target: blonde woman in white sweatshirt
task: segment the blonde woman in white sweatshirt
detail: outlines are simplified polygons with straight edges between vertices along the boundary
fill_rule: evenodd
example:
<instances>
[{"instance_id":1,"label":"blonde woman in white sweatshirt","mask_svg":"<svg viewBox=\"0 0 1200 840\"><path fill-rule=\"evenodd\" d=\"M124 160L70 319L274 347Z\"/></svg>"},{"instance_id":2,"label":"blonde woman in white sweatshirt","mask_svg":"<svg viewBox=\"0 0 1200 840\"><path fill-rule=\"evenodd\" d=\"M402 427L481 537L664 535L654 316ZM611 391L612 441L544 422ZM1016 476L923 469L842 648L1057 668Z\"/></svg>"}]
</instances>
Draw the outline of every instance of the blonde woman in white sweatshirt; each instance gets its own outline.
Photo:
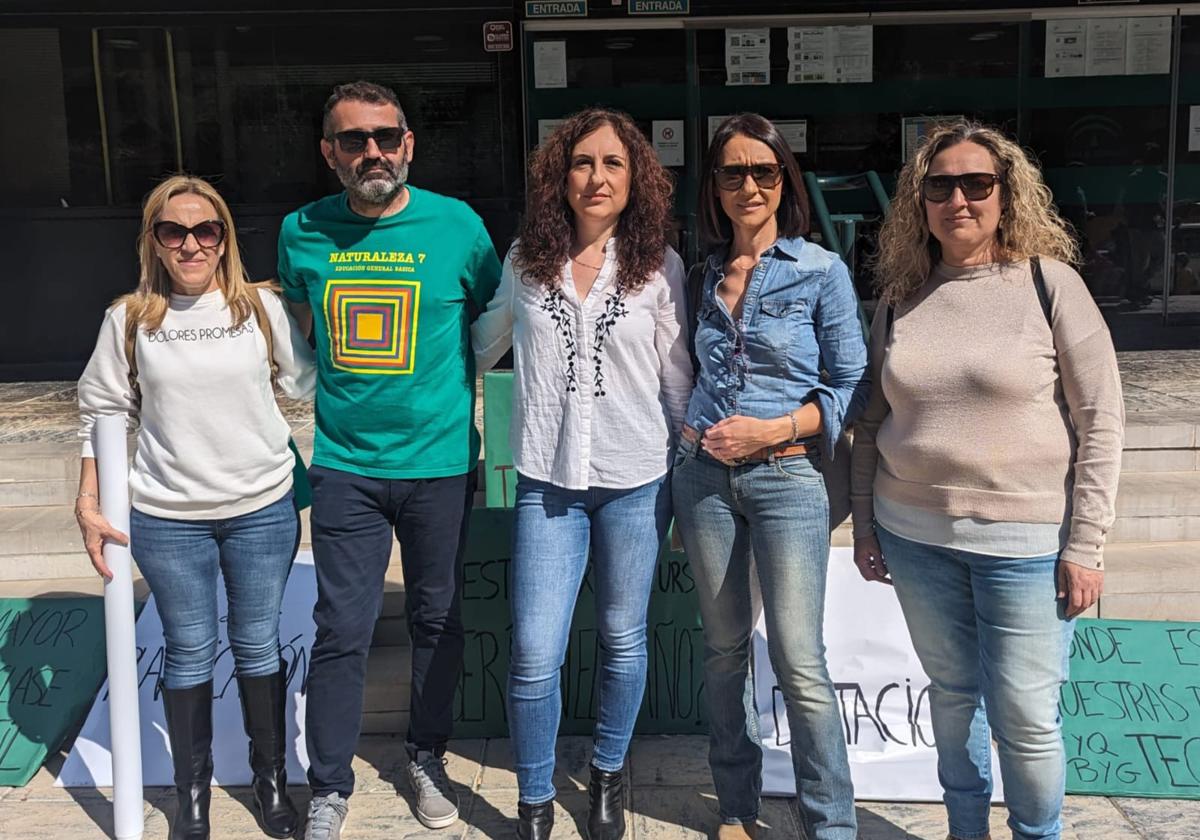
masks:
<instances>
[{"instance_id":1,"label":"blonde woman in white sweatshirt","mask_svg":"<svg viewBox=\"0 0 1200 840\"><path fill-rule=\"evenodd\" d=\"M289 428L275 401L273 380L294 398L310 395L316 375L311 352L270 288L247 282L229 208L214 188L198 178L173 175L146 196L139 244L140 276L137 290L120 298L107 312L92 356L79 384L83 454L76 515L91 561L100 575L111 577L101 552L104 541L127 542L99 512L97 472L89 435L97 415L140 416L139 438L131 471L131 551L156 598L166 644L162 691L173 758L178 805L170 836L174 840L204 840L209 837L213 679L218 627L217 577L223 573L228 597L228 628L250 748L256 818L267 836L291 837L300 818L285 791L285 675L280 658L278 624L281 599L299 539L299 520L293 493L294 456L288 445Z\"/></svg>"}]
</instances>

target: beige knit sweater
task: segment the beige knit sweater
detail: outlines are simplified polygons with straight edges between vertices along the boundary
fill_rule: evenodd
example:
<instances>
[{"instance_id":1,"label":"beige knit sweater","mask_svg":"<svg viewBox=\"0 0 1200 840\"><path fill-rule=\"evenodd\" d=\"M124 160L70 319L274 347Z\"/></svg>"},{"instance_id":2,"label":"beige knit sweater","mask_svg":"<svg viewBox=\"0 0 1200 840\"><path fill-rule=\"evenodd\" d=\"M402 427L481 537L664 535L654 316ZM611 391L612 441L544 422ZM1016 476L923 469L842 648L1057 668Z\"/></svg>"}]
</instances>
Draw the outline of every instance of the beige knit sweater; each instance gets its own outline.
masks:
<instances>
[{"instance_id":1,"label":"beige knit sweater","mask_svg":"<svg viewBox=\"0 0 1200 840\"><path fill-rule=\"evenodd\" d=\"M1028 262L961 268L939 265L919 292L897 306L891 333L887 336L886 307L880 306L873 323L870 348L873 387L868 407L854 428L851 493L855 537L873 532L873 495L947 515L1008 522L1071 523L1061 559L1090 568L1103 568L1102 545L1115 517L1115 502L1123 441L1124 409L1115 354L1107 326L1079 275L1063 262L1041 259L1052 316L1049 324L1039 301Z\"/></svg>"}]
</instances>

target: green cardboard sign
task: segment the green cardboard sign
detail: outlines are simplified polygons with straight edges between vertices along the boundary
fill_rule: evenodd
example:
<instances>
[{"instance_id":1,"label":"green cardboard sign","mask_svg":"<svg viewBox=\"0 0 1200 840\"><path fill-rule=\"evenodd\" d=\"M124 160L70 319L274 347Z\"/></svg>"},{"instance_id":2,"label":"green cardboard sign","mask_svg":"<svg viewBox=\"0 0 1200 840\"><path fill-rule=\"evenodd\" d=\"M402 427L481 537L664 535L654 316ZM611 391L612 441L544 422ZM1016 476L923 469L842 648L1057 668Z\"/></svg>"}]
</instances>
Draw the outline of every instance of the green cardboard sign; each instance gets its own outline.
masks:
<instances>
[{"instance_id":1,"label":"green cardboard sign","mask_svg":"<svg viewBox=\"0 0 1200 840\"><path fill-rule=\"evenodd\" d=\"M464 663L455 709L455 733L457 737L503 737L507 735L505 696L511 638L508 587L513 510L501 508L474 509L464 561L463 611L466 637ZM647 687L636 730L643 734L703 733L707 731L701 695L703 683L703 634L690 569L682 553L669 551L666 541L660 555L649 607ZM589 563L577 602L561 677L563 712L559 734L591 734L595 721L600 650L596 629L591 567Z\"/></svg>"},{"instance_id":2,"label":"green cardboard sign","mask_svg":"<svg viewBox=\"0 0 1200 840\"><path fill-rule=\"evenodd\" d=\"M1102 620L1078 620L1070 652L1071 680L1061 688L1060 702L1067 758L1067 789L1068 793L1200 799L1200 623Z\"/></svg>"},{"instance_id":3,"label":"green cardboard sign","mask_svg":"<svg viewBox=\"0 0 1200 840\"><path fill-rule=\"evenodd\" d=\"M86 714L105 675L105 635L103 599L96 597L69 598L0 599L0 786L21 786L27 783L44 761L48 753L59 748L68 731Z\"/></svg>"},{"instance_id":4,"label":"green cardboard sign","mask_svg":"<svg viewBox=\"0 0 1200 840\"><path fill-rule=\"evenodd\" d=\"M512 507L515 497L516 474L509 442L513 375L511 371L490 371L484 375L483 389L484 409L484 433L485 485L486 503L488 507Z\"/></svg>"}]
</instances>

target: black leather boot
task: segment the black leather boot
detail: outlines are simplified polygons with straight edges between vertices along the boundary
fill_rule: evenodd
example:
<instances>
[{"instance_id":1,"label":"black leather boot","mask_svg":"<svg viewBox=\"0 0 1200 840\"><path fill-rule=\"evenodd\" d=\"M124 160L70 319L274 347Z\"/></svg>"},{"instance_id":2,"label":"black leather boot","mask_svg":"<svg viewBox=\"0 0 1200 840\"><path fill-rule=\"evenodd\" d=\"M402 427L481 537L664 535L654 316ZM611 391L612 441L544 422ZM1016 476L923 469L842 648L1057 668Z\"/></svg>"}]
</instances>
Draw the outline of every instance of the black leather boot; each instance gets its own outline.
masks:
<instances>
[{"instance_id":1,"label":"black leather boot","mask_svg":"<svg viewBox=\"0 0 1200 840\"><path fill-rule=\"evenodd\" d=\"M552 799L551 801L534 805L523 803L518 803L518 824L517 835L520 840L546 840L550 837L554 819L554 804Z\"/></svg>"},{"instance_id":2,"label":"black leather boot","mask_svg":"<svg viewBox=\"0 0 1200 840\"><path fill-rule=\"evenodd\" d=\"M252 787L255 816L262 831L271 838L288 838L294 835L299 825L299 815L286 790L286 699L285 690L286 668L282 662L278 672L260 677L237 677L246 734L250 738L249 763L253 773Z\"/></svg>"},{"instance_id":3,"label":"black leather boot","mask_svg":"<svg viewBox=\"0 0 1200 840\"><path fill-rule=\"evenodd\" d=\"M587 824L588 840L620 840L624 835L626 826L623 804L623 771L607 772L592 766L589 787L589 814Z\"/></svg>"},{"instance_id":4,"label":"black leather boot","mask_svg":"<svg viewBox=\"0 0 1200 840\"><path fill-rule=\"evenodd\" d=\"M162 689L162 697L171 747L177 799L177 807L170 834L170 840L210 840L209 812L211 795L212 761L212 712L213 684L210 680L200 685L184 689Z\"/></svg>"}]
</instances>

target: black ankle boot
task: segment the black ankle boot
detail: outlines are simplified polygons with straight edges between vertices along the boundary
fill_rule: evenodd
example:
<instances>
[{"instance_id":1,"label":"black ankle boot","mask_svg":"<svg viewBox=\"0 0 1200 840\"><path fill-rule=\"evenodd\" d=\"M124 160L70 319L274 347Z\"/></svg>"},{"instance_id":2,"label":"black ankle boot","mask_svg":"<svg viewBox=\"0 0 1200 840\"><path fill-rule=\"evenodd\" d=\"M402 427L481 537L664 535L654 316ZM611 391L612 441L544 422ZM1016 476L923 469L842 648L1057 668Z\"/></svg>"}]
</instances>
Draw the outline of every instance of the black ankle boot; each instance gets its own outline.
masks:
<instances>
[{"instance_id":1,"label":"black ankle boot","mask_svg":"<svg viewBox=\"0 0 1200 840\"><path fill-rule=\"evenodd\" d=\"M171 748L177 799L177 807L170 834L170 840L210 840L209 812L211 795L212 761L211 747L212 737L212 712L213 684L210 680L204 684L184 689L162 689L162 696Z\"/></svg>"},{"instance_id":2,"label":"black ankle boot","mask_svg":"<svg viewBox=\"0 0 1200 840\"><path fill-rule=\"evenodd\" d=\"M293 836L299 825L299 815L286 790L286 722L285 667L282 662L279 672L261 677L237 677L245 729L250 740L249 763L253 773L253 792L254 814L262 831L271 838L288 838Z\"/></svg>"},{"instance_id":3,"label":"black ankle boot","mask_svg":"<svg viewBox=\"0 0 1200 840\"><path fill-rule=\"evenodd\" d=\"M517 835L520 840L546 840L550 837L554 819L554 804L552 800L548 802L533 805L522 803L518 803L518 824Z\"/></svg>"},{"instance_id":4,"label":"black ankle boot","mask_svg":"<svg viewBox=\"0 0 1200 840\"><path fill-rule=\"evenodd\" d=\"M589 786L589 814L587 824L588 840L621 840L626 830L623 803L623 771L607 772L591 766L591 776Z\"/></svg>"}]
</instances>

